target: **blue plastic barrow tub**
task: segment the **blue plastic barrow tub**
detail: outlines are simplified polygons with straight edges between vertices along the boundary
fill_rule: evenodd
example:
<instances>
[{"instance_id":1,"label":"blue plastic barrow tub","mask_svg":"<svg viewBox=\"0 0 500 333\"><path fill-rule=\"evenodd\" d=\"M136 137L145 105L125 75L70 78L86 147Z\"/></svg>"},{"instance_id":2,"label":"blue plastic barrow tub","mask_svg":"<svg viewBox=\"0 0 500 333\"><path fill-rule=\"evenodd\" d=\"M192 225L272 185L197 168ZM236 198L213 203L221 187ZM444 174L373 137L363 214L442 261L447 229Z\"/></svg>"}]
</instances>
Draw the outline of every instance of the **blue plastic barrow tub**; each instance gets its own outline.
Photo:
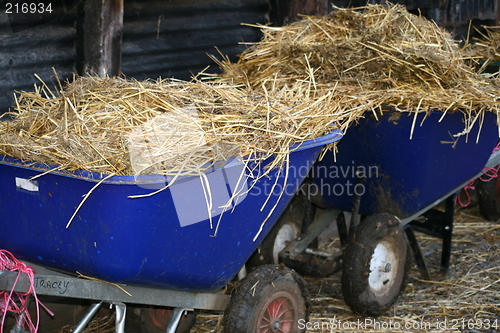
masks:
<instances>
[{"instance_id":1,"label":"blue plastic barrow tub","mask_svg":"<svg viewBox=\"0 0 500 333\"><path fill-rule=\"evenodd\" d=\"M329 153L312 169L313 179L311 193L315 195L315 203L325 207L352 211L354 192L361 195L360 213L366 215L385 212L393 214L402 219L410 216L431 205L461 184L475 177L485 166L499 138L495 114L487 112L482 125L478 143L476 139L480 126L478 120L469 135L456 138L451 135L463 132L464 126L463 114L459 112L448 113L441 120L442 112L430 113L422 124L425 114L419 114L415 122L412 140L410 134L414 118L413 114L403 113L385 110L376 120L372 113L348 129L339 144L335 163L333 154ZM356 168L365 178L363 183L356 186Z\"/></svg>"},{"instance_id":2,"label":"blue plastic barrow tub","mask_svg":"<svg viewBox=\"0 0 500 333\"><path fill-rule=\"evenodd\" d=\"M66 225L85 195L105 176L89 172L61 172L46 174L34 180L29 179L44 172L36 165L5 157L0 157L0 248L7 249L19 258L70 273L78 273L111 282L195 291L215 290L225 285L234 277L268 232L293 196L324 146L341 138L341 132L336 130L318 139L303 142L290 154L289 171L285 187L285 172L273 171L253 184L252 177L239 177L245 165L235 158L223 167L206 173L212 198L212 211L208 213L207 200L199 177L186 177L178 180L168 189L149 197L132 199L128 196L148 194L167 185L162 176L143 176L139 179L129 176L113 176L95 187L67 229ZM238 199L224 212L221 206L227 203L233 193L239 193ZM260 235L258 230L274 208ZM263 210L261 208L272 193ZM254 170L254 177L260 171Z\"/></svg>"}]
</instances>

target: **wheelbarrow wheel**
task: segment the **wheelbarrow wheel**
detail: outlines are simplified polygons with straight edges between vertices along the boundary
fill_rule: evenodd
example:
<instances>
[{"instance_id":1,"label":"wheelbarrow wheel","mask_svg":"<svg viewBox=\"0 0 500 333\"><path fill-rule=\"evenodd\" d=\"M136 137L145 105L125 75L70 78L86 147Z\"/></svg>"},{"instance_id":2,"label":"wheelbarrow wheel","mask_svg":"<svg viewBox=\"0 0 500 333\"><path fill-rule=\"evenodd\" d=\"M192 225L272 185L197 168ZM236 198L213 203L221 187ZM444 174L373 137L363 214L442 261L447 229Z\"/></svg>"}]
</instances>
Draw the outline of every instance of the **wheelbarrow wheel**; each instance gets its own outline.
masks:
<instances>
[{"instance_id":1,"label":"wheelbarrow wheel","mask_svg":"<svg viewBox=\"0 0 500 333\"><path fill-rule=\"evenodd\" d=\"M409 253L403 227L397 218L389 214L383 213L370 216L363 220L356 229L345 250L341 284L344 300L352 310L363 315L376 316L384 314L396 301L405 286L408 269L407 263L411 260L406 257Z\"/></svg>"},{"instance_id":2,"label":"wheelbarrow wheel","mask_svg":"<svg viewBox=\"0 0 500 333\"><path fill-rule=\"evenodd\" d=\"M154 306L149 307L141 308L142 329L143 333L162 333L166 332L173 310L172 308L166 307ZM181 317L179 324L175 332L178 333L188 333L190 329L194 326L196 320L196 316L198 311L189 311Z\"/></svg>"},{"instance_id":3,"label":"wheelbarrow wheel","mask_svg":"<svg viewBox=\"0 0 500 333\"><path fill-rule=\"evenodd\" d=\"M310 303L306 283L302 277L292 270L278 265L265 265L257 268L239 282L234 291L224 317L224 333L269 333L273 332L290 333L298 333L305 332L305 325L309 317Z\"/></svg>"},{"instance_id":4,"label":"wheelbarrow wheel","mask_svg":"<svg viewBox=\"0 0 500 333\"><path fill-rule=\"evenodd\" d=\"M475 186L476 190L479 209L482 215L486 220L491 221L496 221L500 219L500 193L499 188L500 183L497 178L486 182L478 178L475 182Z\"/></svg>"},{"instance_id":5,"label":"wheelbarrow wheel","mask_svg":"<svg viewBox=\"0 0 500 333\"><path fill-rule=\"evenodd\" d=\"M295 195L283 213L273 227L269 233L262 242L259 247L248 261L247 264L250 268L268 264L279 264L279 253L286 247L288 243L298 238L300 234L305 203L303 196Z\"/></svg>"}]
</instances>

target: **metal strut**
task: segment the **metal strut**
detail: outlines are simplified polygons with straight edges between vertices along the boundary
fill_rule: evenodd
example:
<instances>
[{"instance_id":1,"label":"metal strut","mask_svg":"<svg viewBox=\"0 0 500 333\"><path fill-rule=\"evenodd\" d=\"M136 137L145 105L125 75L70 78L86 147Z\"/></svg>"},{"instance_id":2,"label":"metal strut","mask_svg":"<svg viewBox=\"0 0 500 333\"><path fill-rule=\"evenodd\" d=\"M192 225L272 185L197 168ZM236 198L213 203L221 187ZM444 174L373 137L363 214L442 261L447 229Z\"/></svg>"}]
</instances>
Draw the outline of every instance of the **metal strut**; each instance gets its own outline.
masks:
<instances>
[{"instance_id":1,"label":"metal strut","mask_svg":"<svg viewBox=\"0 0 500 333\"><path fill-rule=\"evenodd\" d=\"M75 333L81 333L84 331L88 324L93 318L100 308L103 302L101 301L102 302L92 304L87 312L77 325L73 330L72 332Z\"/></svg>"},{"instance_id":2,"label":"metal strut","mask_svg":"<svg viewBox=\"0 0 500 333\"><path fill-rule=\"evenodd\" d=\"M30 333L30 332L25 330L22 328L22 324L26 315L26 310L22 310L16 317L16 323L10 331L10 333Z\"/></svg>"},{"instance_id":3,"label":"metal strut","mask_svg":"<svg viewBox=\"0 0 500 333\"><path fill-rule=\"evenodd\" d=\"M171 318L168 324L166 333L175 333L178 326L181 318L185 311L193 311L193 309L179 308L174 308L172 312Z\"/></svg>"},{"instance_id":4,"label":"metal strut","mask_svg":"<svg viewBox=\"0 0 500 333\"><path fill-rule=\"evenodd\" d=\"M453 227L454 215L455 211L454 206L455 199L458 193L454 193L445 200L445 210L444 212L434 209L429 210L422 215L423 221L415 220L409 223L405 227L405 231L416 261L422 276L422 278L429 280L430 278L429 274L422 255L416 238L413 231L418 231L437 238L442 239L442 247L440 271L441 276L446 274L449 268L451 255L451 248Z\"/></svg>"},{"instance_id":5,"label":"metal strut","mask_svg":"<svg viewBox=\"0 0 500 333\"><path fill-rule=\"evenodd\" d=\"M125 331L126 308L126 307L125 303L117 302L112 304L115 305L116 318L115 321L115 333L124 333Z\"/></svg>"},{"instance_id":6,"label":"metal strut","mask_svg":"<svg viewBox=\"0 0 500 333\"><path fill-rule=\"evenodd\" d=\"M357 194L355 190L354 192L353 199L352 214L349 228L348 237L349 241L352 236L353 236L355 229L359 224L361 220L361 215L359 212L361 204L361 196L363 195ZM365 178L359 166L356 170L356 184L354 188L356 190L357 186L363 184Z\"/></svg>"}]
</instances>

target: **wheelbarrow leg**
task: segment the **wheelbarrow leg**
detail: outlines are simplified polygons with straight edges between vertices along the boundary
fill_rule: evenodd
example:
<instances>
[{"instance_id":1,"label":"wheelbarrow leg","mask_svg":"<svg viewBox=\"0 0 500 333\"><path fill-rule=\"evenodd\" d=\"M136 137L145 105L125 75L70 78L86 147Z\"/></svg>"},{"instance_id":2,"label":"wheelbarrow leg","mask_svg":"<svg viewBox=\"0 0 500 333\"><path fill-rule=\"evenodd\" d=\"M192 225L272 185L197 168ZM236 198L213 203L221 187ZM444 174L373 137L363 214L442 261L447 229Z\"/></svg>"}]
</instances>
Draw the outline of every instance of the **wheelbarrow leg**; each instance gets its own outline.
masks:
<instances>
[{"instance_id":1,"label":"wheelbarrow leg","mask_svg":"<svg viewBox=\"0 0 500 333\"><path fill-rule=\"evenodd\" d=\"M307 186L307 195L305 207L304 214L301 227L300 240L308 234L309 227L314 219L315 209L312 203L310 192L310 188L311 187Z\"/></svg>"},{"instance_id":2,"label":"wheelbarrow leg","mask_svg":"<svg viewBox=\"0 0 500 333\"><path fill-rule=\"evenodd\" d=\"M125 327L126 309L126 305L120 302L116 302L112 304L115 305L116 316L115 327L115 333L124 333Z\"/></svg>"},{"instance_id":3,"label":"wheelbarrow leg","mask_svg":"<svg viewBox=\"0 0 500 333\"><path fill-rule=\"evenodd\" d=\"M341 248L343 249L347 246L348 238L348 233L347 229L345 216L344 212L341 212L338 216L336 220L339 237L340 242L341 244Z\"/></svg>"},{"instance_id":4,"label":"wheelbarrow leg","mask_svg":"<svg viewBox=\"0 0 500 333\"><path fill-rule=\"evenodd\" d=\"M353 201L352 214L349 229L349 236L348 234L349 240L353 236L354 232L355 229L360 222L361 220L361 215L359 212L361 204L361 196L359 193L358 195L356 191L355 192L353 196ZM359 168L357 168L356 173L356 184L354 188L356 188L358 185L362 185L365 179L362 172Z\"/></svg>"},{"instance_id":5,"label":"wheelbarrow leg","mask_svg":"<svg viewBox=\"0 0 500 333\"><path fill-rule=\"evenodd\" d=\"M112 303L115 307L116 316L115 323L115 333L124 333L125 328L126 308L126 304L119 302ZM91 305L89 309L85 315L72 332L75 333L79 333L83 332L89 323L98 311L102 304L102 300L101 302L97 303Z\"/></svg>"},{"instance_id":6,"label":"wheelbarrow leg","mask_svg":"<svg viewBox=\"0 0 500 333\"><path fill-rule=\"evenodd\" d=\"M455 198L457 194L455 194L448 197L445 201L445 210L444 212L432 209L424 213L422 216L425 220L425 222L412 221L406 227L406 234L414 253L421 272L425 269L422 265L423 259L416 239L413 233L413 230L427 234L442 240L442 248L440 270L440 276L445 275L449 269L451 254L452 237L454 216L455 211L454 206Z\"/></svg>"},{"instance_id":7,"label":"wheelbarrow leg","mask_svg":"<svg viewBox=\"0 0 500 333\"><path fill-rule=\"evenodd\" d=\"M246 265L243 265L241 269L239 270L237 276L239 281L240 280L241 280L246 277L247 273Z\"/></svg>"},{"instance_id":8,"label":"wheelbarrow leg","mask_svg":"<svg viewBox=\"0 0 500 333\"><path fill-rule=\"evenodd\" d=\"M441 269L440 273L443 275L448 271L450 264L453 226L454 212L455 214L454 204L456 195L453 195L446 199L445 206L445 214L443 218L443 222L442 237L443 241L442 246Z\"/></svg>"},{"instance_id":9,"label":"wheelbarrow leg","mask_svg":"<svg viewBox=\"0 0 500 333\"><path fill-rule=\"evenodd\" d=\"M166 333L175 333L181 318L185 310L186 311L190 310L192 309L180 308L174 308L172 312L171 318L167 327L167 329Z\"/></svg>"},{"instance_id":10,"label":"wheelbarrow leg","mask_svg":"<svg viewBox=\"0 0 500 333\"><path fill-rule=\"evenodd\" d=\"M22 324L24 320L26 315L26 311L24 310L23 309L16 317L16 323L12 329L11 328L10 333L29 333L29 331L27 331L22 328Z\"/></svg>"},{"instance_id":11,"label":"wheelbarrow leg","mask_svg":"<svg viewBox=\"0 0 500 333\"><path fill-rule=\"evenodd\" d=\"M90 322L97 312L102 304L102 300L101 302L97 303L91 305L89 309L85 315L75 327L72 332L75 333L81 333L84 331L88 324Z\"/></svg>"},{"instance_id":12,"label":"wheelbarrow leg","mask_svg":"<svg viewBox=\"0 0 500 333\"><path fill-rule=\"evenodd\" d=\"M422 278L426 280L430 280L430 276L424 259L417 240L413 229L411 225L407 225L405 229L405 233L407 237L408 241L413 253L416 262L420 272Z\"/></svg>"}]
</instances>

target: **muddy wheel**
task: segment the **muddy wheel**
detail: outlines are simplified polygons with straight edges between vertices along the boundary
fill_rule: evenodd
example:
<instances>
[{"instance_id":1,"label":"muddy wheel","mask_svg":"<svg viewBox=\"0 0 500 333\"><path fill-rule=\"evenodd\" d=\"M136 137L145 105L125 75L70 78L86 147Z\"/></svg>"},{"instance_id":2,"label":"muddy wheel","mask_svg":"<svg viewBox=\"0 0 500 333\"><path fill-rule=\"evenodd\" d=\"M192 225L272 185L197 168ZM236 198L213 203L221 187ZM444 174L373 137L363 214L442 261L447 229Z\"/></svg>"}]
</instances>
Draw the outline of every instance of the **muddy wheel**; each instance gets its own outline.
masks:
<instances>
[{"instance_id":1,"label":"muddy wheel","mask_svg":"<svg viewBox=\"0 0 500 333\"><path fill-rule=\"evenodd\" d=\"M172 308L166 307L149 307L141 309L142 331L145 333L162 333L166 332L168 324L170 320L172 313ZM198 311L189 311L182 316L178 326L175 333L188 333L190 329L194 326L196 320L196 316Z\"/></svg>"},{"instance_id":2,"label":"muddy wheel","mask_svg":"<svg viewBox=\"0 0 500 333\"><path fill-rule=\"evenodd\" d=\"M294 240L299 237L304 213L305 205L304 198L301 196L295 196L261 244L256 252L252 256L247 263L248 267L255 267L267 264L279 264L279 253L286 247L289 242Z\"/></svg>"},{"instance_id":3,"label":"muddy wheel","mask_svg":"<svg viewBox=\"0 0 500 333\"><path fill-rule=\"evenodd\" d=\"M394 304L405 285L408 267L407 262L408 247L402 225L397 218L389 214L376 214L368 217L360 223L345 249L343 269L341 283L344 300L352 310L363 315L376 316L383 314Z\"/></svg>"},{"instance_id":4,"label":"muddy wheel","mask_svg":"<svg viewBox=\"0 0 500 333\"><path fill-rule=\"evenodd\" d=\"M476 179L475 185L477 196L478 203L480 211L484 218L490 221L496 221L500 219L500 194L498 189L499 185L499 181L495 179L485 182L480 179Z\"/></svg>"},{"instance_id":5,"label":"muddy wheel","mask_svg":"<svg viewBox=\"0 0 500 333\"><path fill-rule=\"evenodd\" d=\"M292 270L279 265L265 265L257 268L239 282L234 291L224 317L224 333L269 333L273 332L290 333L298 333L305 332L305 325L308 319L310 304L306 284L303 278Z\"/></svg>"}]
</instances>

